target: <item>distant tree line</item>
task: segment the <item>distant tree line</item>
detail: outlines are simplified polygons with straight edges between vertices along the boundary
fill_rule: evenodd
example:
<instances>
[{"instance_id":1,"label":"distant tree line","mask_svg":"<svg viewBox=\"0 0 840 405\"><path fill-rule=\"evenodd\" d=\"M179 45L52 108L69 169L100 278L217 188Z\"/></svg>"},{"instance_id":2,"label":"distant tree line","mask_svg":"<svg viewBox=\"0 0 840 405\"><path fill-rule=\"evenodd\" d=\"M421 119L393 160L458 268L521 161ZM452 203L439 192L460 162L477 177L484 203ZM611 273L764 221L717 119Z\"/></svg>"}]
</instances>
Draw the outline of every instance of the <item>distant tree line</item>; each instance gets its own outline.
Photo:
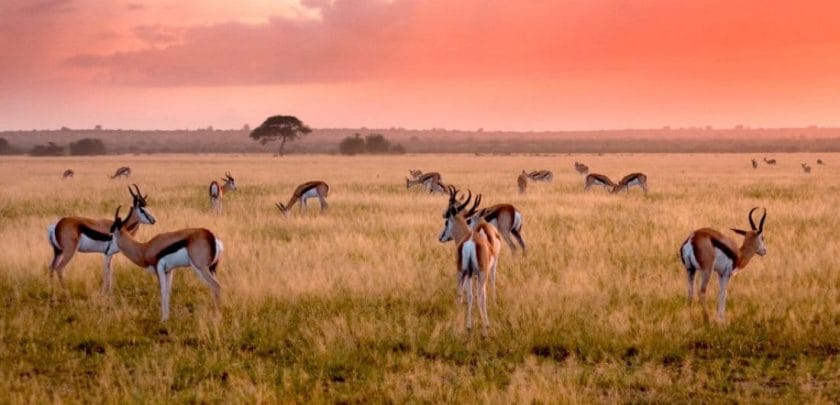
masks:
<instances>
[{"instance_id":1,"label":"distant tree line","mask_svg":"<svg viewBox=\"0 0 840 405\"><path fill-rule=\"evenodd\" d=\"M27 153L32 156L62 156L66 155L65 148L73 156L84 156L103 155L107 153L105 145L101 139L93 138L85 138L69 143L67 148L52 142L45 144L36 145ZM6 139L0 137L0 154L12 154L18 151L9 144Z\"/></svg>"},{"instance_id":2,"label":"distant tree line","mask_svg":"<svg viewBox=\"0 0 840 405\"><path fill-rule=\"evenodd\" d=\"M389 141L381 134L369 134L363 137L358 132L353 135L345 137L339 144L338 148L340 153L344 155L371 154L405 154L405 148L400 144L393 144Z\"/></svg>"}]
</instances>

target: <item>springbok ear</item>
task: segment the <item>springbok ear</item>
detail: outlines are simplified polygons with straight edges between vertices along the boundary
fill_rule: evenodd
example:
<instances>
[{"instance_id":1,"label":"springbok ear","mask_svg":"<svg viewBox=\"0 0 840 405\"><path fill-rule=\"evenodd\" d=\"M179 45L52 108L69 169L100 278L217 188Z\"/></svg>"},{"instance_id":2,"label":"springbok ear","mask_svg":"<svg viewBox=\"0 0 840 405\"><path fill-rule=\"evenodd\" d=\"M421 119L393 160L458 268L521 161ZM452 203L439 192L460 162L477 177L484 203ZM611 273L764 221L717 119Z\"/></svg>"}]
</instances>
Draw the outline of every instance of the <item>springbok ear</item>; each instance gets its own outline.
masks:
<instances>
[{"instance_id":1,"label":"springbok ear","mask_svg":"<svg viewBox=\"0 0 840 405\"><path fill-rule=\"evenodd\" d=\"M740 235L745 236L748 232L746 231L734 228L730 228L732 231Z\"/></svg>"}]
</instances>

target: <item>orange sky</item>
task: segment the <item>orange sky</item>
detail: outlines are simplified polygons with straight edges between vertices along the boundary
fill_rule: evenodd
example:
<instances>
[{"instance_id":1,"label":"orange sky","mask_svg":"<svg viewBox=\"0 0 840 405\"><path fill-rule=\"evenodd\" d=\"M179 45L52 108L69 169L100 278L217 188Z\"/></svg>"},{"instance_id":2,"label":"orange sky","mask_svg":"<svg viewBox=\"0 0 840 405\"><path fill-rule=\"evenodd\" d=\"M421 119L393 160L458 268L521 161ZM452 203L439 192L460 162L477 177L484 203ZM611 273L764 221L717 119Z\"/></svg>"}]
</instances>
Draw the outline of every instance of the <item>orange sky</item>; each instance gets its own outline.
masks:
<instances>
[{"instance_id":1,"label":"orange sky","mask_svg":"<svg viewBox=\"0 0 840 405\"><path fill-rule=\"evenodd\" d=\"M247 123L254 126L273 113L295 114L314 127L383 127L533 130L672 127L689 126L840 126L840 1L720 0L536 0L528 2L492 0L149 0L3 0L0 8L0 129L87 128L100 124L109 128L238 128Z\"/></svg>"}]
</instances>

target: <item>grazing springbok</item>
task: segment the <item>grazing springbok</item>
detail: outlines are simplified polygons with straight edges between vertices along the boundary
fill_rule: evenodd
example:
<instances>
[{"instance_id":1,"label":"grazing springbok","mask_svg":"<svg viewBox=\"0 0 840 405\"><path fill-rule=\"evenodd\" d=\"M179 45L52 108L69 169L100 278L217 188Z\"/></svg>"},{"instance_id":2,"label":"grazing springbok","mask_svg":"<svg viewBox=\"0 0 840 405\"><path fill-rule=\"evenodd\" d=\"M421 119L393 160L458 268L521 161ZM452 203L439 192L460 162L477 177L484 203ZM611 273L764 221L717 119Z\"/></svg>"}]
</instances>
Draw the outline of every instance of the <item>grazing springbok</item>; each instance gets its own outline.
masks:
<instances>
[{"instance_id":1,"label":"grazing springbok","mask_svg":"<svg viewBox=\"0 0 840 405\"><path fill-rule=\"evenodd\" d=\"M548 170L536 170L526 174L532 181L551 182L553 179L553 173Z\"/></svg>"},{"instance_id":2,"label":"grazing springbok","mask_svg":"<svg viewBox=\"0 0 840 405\"><path fill-rule=\"evenodd\" d=\"M775 159L767 159L767 157L764 157L764 162L769 165L776 165L776 163L777 163Z\"/></svg>"},{"instance_id":3,"label":"grazing springbok","mask_svg":"<svg viewBox=\"0 0 840 405\"><path fill-rule=\"evenodd\" d=\"M108 254L108 248L111 243L111 236L108 232L113 222L109 219L92 219L80 217L65 217L48 227L48 238L54 252L54 257L49 267L51 279L53 274L57 274L61 286L65 289L63 271L76 252L104 254L103 292L111 292L113 284L112 257L115 252ZM135 192L129 186L129 191L133 199L132 208L124 223L125 230L132 235L136 234L140 224L153 224L157 221L147 208L147 195L142 195L138 187L134 184Z\"/></svg>"},{"instance_id":4,"label":"grazing springbok","mask_svg":"<svg viewBox=\"0 0 840 405\"><path fill-rule=\"evenodd\" d=\"M434 172L425 173L419 174L416 178L410 179L406 177L406 189L410 188L416 185L422 185L426 189L430 191L434 191L436 184L441 183L441 177L440 173Z\"/></svg>"},{"instance_id":5,"label":"grazing springbok","mask_svg":"<svg viewBox=\"0 0 840 405\"><path fill-rule=\"evenodd\" d=\"M820 165L824 165L824 163L821 159L817 159L817 164Z\"/></svg>"},{"instance_id":6,"label":"grazing springbok","mask_svg":"<svg viewBox=\"0 0 840 405\"><path fill-rule=\"evenodd\" d=\"M586 164L580 163L576 161L575 164L575 170L581 175L585 175L589 172L589 168Z\"/></svg>"},{"instance_id":7,"label":"grazing springbok","mask_svg":"<svg viewBox=\"0 0 840 405\"><path fill-rule=\"evenodd\" d=\"M456 242L457 287L458 295L462 302L466 290L467 302L466 329L471 331L472 325L473 281L474 275L477 280L478 302L484 330L489 327L489 319L487 313L486 297L488 278L495 279L501 243L501 238L495 227L485 221L481 221L474 230L469 227L465 218L464 208L468 205L471 198L471 192L466 201L459 206L450 206L444 216L445 220L444 228L439 237L439 241L443 243L452 240ZM450 190L450 199L455 199L452 188ZM477 203L472 209L477 209Z\"/></svg>"},{"instance_id":8,"label":"grazing springbok","mask_svg":"<svg viewBox=\"0 0 840 405\"><path fill-rule=\"evenodd\" d=\"M221 297L221 287L215 276L223 250L223 243L210 231L203 228L193 228L158 234L146 242L137 242L126 228L125 222L119 216L120 208L117 208L113 223L110 228L111 240L108 246L108 254L113 254L120 251L131 261L138 266L146 269L157 276L161 292L161 321L164 322L169 319L170 299L174 268L190 267L211 289L216 305L219 305Z\"/></svg>"},{"instance_id":9,"label":"grazing springbok","mask_svg":"<svg viewBox=\"0 0 840 405\"><path fill-rule=\"evenodd\" d=\"M127 178L130 177L131 173L131 168L126 166L124 166L119 168L115 171L114 175L110 176L109 175L110 179L114 179L118 177L123 177Z\"/></svg>"},{"instance_id":10,"label":"grazing springbok","mask_svg":"<svg viewBox=\"0 0 840 405\"><path fill-rule=\"evenodd\" d=\"M70 178L73 178L75 173L74 172L72 169L68 169L64 171L62 176L62 180Z\"/></svg>"},{"instance_id":11,"label":"grazing springbok","mask_svg":"<svg viewBox=\"0 0 840 405\"><path fill-rule=\"evenodd\" d=\"M705 228L694 231L682 245L680 251L681 261L687 272L689 301L693 300L695 274L699 269L702 276L699 295L705 313L705 294L710 277L713 270L718 274L720 288L717 311L720 320L725 322L725 311L727 291L727 286L731 277L747 266L754 255L764 256L767 252L764 242L763 231L766 215L765 209L757 228L752 216L758 207L751 209L748 216L751 230L747 231L732 228L732 231L744 237L740 249L734 240L711 228Z\"/></svg>"},{"instance_id":12,"label":"grazing springbok","mask_svg":"<svg viewBox=\"0 0 840 405\"><path fill-rule=\"evenodd\" d=\"M225 184L221 185L216 181L212 181L209 188L209 193L211 205L213 212L220 215L222 211L222 198L225 193L236 190L235 180L227 171L224 178L222 178Z\"/></svg>"},{"instance_id":13,"label":"grazing springbok","mask_svg":"<svg viewBox=\"0 0 840 405\"><path fill-rule=\"evenodd\" d=\"M613 189L617 186L610 178L604 175L595 173L591 173L586 176L585 181L585 185L584 190L589 191L592 186L601 186L609 190Z\"/></svg>"},{"instance_id":14,"label":"grazing springbok","mask_svg":"<svg viewBox=\"0 0 840 405\"><path fill-rule=\"evenodd\" d=\"M629 192L630 187L635 186L640 187L646 195L648 191L647 182L647 178L645 174L636 172L638 173L632 173L622 178L619 183L614 186L611 192L616 193L622 190Z\"/></svg>"},{"instance_id":15,"label":"grazing springbok","mask_svg":"<svg viewBox=\"0 0 840 405\"><path fill-rule=\"evenodd\" d=\"M518 189L520 194L524 194L526 192L528 184L528 180L529 178L526 172L523 170L522 172L517 178Z\"/></svg>"},{"instance_id":16,"label":"grazing springbok","mask_svg":"<svg viewBox=\"0 0 840 405\"><path fill-rule=\"evenodd\" d=\"M293 193L286 205L279 202L276 205L285 218L295 203L300 203L300 208L301 212L307 212L307 200L313 198L318 198L322 212L328 208L326 199L329 193L330 189L329 185L323 181L309 181L298 186Z\"/></svg>"},{"instance_id":17,"label":"grazing springbok","mask_svg":"<svg viewBox=\"0 0 840 405\"><path fill-rule=\"evenodd\" d=\"M802 168L804 172L804 173L809 174L811 173L811 166L806 163L801 163Z\"/></svg>"},{"instance_id":18,"label":"grazing springbok","mask_svg":"<svg viewBox=\"0 0 840 405\"><path fill-rule=\"evenodd\" d=\"M757 169L758 168L758 164L756 160L754 159L751 160L751 161L753 169Z\"/></svg>"}]
</instances>

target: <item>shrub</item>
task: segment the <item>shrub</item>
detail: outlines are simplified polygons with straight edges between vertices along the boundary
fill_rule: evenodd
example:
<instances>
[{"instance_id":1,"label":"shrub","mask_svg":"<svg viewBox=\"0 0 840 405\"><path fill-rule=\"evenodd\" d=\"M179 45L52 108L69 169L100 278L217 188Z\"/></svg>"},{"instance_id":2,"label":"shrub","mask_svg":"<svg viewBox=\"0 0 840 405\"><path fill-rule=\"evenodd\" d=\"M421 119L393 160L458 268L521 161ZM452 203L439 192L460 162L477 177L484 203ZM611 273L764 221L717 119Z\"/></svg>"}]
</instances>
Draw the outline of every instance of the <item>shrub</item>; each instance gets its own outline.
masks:
<instances>
[{"instance_id":1,"label":"shrub","mask_svg":"<svg viewBox=\"0 0 840 405\"><path fill-rule=\"evenodd\" d=\"M30 155L35 156L60 156L64 155L64 147L59 146L53 142L48 142L48 145L37 145L30 151Z\"/></svg>"},{"instance_id":2,"label":"shrub","mask_svg":"<svg viewBox=\"0 0 840 405\"><path fill-rule=\"evenodd\" d=\"M69 143L69 151L71 155L101 155L106 154L106 147L102 140L94 138L86 138Z\"/></svg>"}]
</instances>

